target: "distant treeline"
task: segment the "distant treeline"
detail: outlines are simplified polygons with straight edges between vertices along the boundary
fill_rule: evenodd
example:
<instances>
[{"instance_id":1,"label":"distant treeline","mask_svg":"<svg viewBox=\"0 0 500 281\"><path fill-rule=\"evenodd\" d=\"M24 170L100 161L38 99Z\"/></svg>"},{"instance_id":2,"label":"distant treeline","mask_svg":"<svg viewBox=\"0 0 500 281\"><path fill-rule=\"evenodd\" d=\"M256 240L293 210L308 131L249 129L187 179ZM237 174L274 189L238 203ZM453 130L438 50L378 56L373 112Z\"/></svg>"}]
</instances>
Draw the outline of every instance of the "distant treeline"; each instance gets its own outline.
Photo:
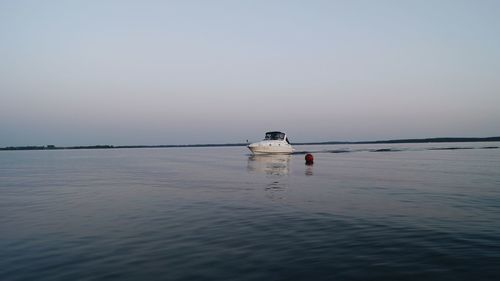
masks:
<instances>
[{"instance_id":1,"label":"distant treeline","mask_svg":"<svg viewBox=\"0 0 500 281\"><path fill-rule=\"evenodd\" d=\"M54 145L38 146L24 146L12 147L12 146L0 148L0 151L13 150L52 150L75 149L109 149L132 148L171 148L194 147L217 147L240 146L246 146L247 143L231 143L229 144L197 144L175 145L132 145L124 146L104 145L84 146L80 146L58 147ZM448 137L438 138L410 139L383 140L375 141L356 141L358 142L342 141L317 142L299 143L293 143L293 145L317 145L340 144L385 144L408 143L433 143L456 142L500 142L500 136L497 137L475 138L469 138L465 137L461 138L452 138Z\"/></svg>"},{"instance_id":2,"label":"distant treeline","mask_svg":"<svg viewBox=\"0 0 500 281\"><path fill-rule=\"evenodd\" d=\"M442 143L451 142L449 143L456 142L496 142L500 141L500 136L496 137L477 138L463 137L453 138L449 137L435 138L413 139L403 139L389 140L367 141L358 141L354 142L346 141L338 141L320 142L298 143L294 145L307 145L330 144L385 144L408 143Z\"/></svg>"},{"instance_id":3,"label":"distant treeline","mask_svg":"<svg viewBox=\"0 0 500 281\"><path fill-rule=\"evenodd\" d=\"M17 150L60 150L83 149L109 149L132 148L170 148L193 147L216 147L239 146L243 146L248 145L245 143L235 143L231 144L197 144L175 145L129 145L123 146L105 145L83 146L58 147L54 145L40 146L20 146L14 147L12 146L0 148L0 150L8 151Z\"/></svg>"},{"instance_id":4,"label":"distant treeline","mask_svg":"<svg viewBox=\"0 0 500 281\"><path fill-rule=\"evenodd\" d=\"M8 147L0 148L0 150L53 150L72 149L107 149L116 148L112 145L104 145L84 146L79 146L61 147L57 147L53 145L49 145L45 146L25 146L11 147L13 146Z\"/></svg>"}]
</instances>

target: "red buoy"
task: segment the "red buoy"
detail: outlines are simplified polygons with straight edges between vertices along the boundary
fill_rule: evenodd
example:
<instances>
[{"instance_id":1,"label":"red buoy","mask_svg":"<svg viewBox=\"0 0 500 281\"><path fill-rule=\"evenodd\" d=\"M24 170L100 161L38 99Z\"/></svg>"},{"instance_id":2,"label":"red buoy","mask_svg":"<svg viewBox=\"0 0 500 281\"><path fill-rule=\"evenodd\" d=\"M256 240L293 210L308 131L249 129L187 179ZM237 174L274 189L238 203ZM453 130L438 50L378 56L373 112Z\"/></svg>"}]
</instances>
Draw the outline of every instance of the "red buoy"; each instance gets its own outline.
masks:
<instances>
[{"instance_id":1,"label":"red buoy","mask_svg":"<svg viewBox=\"0 0 500 281\"><path fill-rule=\"evenodd\" d=\"M314 159L313 155L308 153L308 154L305 155L306 166L307 165L312 165L314 163Z\"/></svg>"}]
</instances>

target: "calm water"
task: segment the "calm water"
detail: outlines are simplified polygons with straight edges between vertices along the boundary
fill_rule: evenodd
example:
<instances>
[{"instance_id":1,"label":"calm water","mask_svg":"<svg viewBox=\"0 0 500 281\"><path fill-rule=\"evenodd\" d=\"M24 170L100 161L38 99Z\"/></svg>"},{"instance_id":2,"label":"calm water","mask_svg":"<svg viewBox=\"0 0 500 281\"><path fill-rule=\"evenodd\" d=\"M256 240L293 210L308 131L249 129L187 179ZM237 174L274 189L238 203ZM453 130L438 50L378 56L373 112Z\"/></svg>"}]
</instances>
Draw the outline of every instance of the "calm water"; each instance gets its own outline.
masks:
<instances>
[{"instance_id":1,"label":"calm water","mask_svg":"<svg viewBox=\"0 0 500 281\"><path fill-rule=\"evenodd\" d=\"M300 150L315 151L315 165L306 167L303 154L272 157L250 156L245 147L42 151L1 151L0 157L0 281L21 280L500 280L500 149L483 147L500 146L499 142L451 144L320 146L296 147Z\"/></svg>"}]
</instances>

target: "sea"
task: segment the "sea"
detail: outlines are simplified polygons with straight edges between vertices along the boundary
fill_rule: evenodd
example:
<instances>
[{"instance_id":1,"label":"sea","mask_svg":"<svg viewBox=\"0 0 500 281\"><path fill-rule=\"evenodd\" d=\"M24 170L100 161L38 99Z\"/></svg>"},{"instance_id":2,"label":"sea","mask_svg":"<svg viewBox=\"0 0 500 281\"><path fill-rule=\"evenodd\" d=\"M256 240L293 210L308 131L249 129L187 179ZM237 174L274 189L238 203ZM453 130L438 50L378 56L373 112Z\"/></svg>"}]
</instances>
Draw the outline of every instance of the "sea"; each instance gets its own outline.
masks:
<instances>
[{"instance_id":1,"label":"sea","mask_svg":"<svg viewBox=\"0 0 500 281\"><path fill-rule=\"evenodd\" d=\"M477 143L373 144L306 146L296 146L297 152L291 155L262 156L252 155L246 147L210 147L13 151L0 151L0 281L107 280L461 280L500 280L500 142ZM313 154L314 165L305 165L305 153Z\"/></svg>"}]
</instances>

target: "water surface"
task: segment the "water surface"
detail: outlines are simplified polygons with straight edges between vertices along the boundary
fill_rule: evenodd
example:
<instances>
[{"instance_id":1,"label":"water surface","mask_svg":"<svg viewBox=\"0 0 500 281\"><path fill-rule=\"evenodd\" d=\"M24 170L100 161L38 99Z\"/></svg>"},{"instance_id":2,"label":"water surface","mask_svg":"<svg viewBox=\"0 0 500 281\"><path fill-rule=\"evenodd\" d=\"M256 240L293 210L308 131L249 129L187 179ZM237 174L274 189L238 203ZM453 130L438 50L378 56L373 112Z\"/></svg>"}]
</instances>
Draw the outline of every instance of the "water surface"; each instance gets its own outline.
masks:
<instances>
[{"instance_id":1,"label":"water surface","mask_svg":"<svg viewBox=\"0 0 500 281\"><path fill-rule=\"evenodd\" d=\"M299 153L286 156L253 156L243 147L33 151L0 151L0 280L424 280L498 280L500 275L500 154L499 143L455 143L451 144L418 144L298 146ZM313 151L315 162L313 166L304 165L305 151Z\"/></svg>"}]
</instances>

